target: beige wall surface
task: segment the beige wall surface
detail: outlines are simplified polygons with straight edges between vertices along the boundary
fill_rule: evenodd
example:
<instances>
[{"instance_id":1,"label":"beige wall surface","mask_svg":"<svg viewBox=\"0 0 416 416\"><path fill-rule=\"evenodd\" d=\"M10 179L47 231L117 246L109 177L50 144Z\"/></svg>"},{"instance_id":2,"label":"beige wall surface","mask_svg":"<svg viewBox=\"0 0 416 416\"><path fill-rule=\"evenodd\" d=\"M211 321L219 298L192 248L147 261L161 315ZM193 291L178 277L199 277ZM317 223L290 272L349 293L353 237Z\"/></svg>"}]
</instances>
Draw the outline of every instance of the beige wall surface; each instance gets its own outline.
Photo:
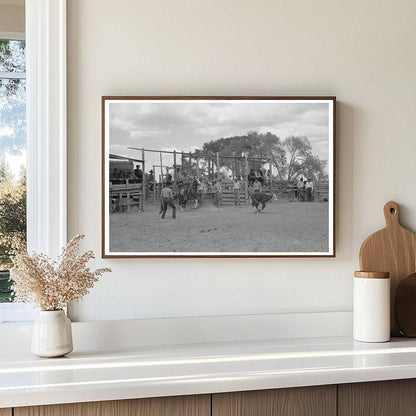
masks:
<instances>
[{"instance_id":1,"label":"beige wall surface","mask_svg":"<svg viewBox=\"0 0 416 416\"><path fill-rule=\"evenodd\" d=\"M24 7L4 4L0 4L0 32L25 32L25 14Z\"/></svg>"},{"instance_id":2,"label":"beige wall surface","mask_svg":"<svg viewBox=\"0 0 416 416\"><path fill-rule=\"evenodd\" d=\"M385 202L394 199L402 205L402 223L416 231L416 193L414 189L414 160L416 149L416 24L416 1L354 0L346 2L327 0L210 0L148 0L68 0L69 234L86 233L85 246L100 254L100 96L106 95L336 95L338 99L337 182L337 257L333 259L156 259L96 260L95 265L111 265L113 273L102 278L92 292L78 307L80 320L235 314L352 310L352 273L358 266L358 251L363 238L384 225L382 209Z\"/></svg>"}]
</instances>

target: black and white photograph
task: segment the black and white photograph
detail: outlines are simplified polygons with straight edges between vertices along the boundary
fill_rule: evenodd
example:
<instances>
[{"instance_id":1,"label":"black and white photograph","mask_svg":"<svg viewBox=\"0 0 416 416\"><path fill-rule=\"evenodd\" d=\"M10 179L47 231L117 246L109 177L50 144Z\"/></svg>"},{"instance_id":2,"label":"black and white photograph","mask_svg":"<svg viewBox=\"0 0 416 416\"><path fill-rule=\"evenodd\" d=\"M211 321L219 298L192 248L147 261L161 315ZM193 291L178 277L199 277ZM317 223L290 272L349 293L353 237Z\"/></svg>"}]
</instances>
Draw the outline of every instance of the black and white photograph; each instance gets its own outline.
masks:
<instances>
[{"instance_id":1,"label":"black and white photograph","mask_svg":"<svg viewBox=\"0 0 416 416\"><path fill-rule=\"evenodd\" d=\"M335 97L102 97L103 157L102 217L103 223L103 257L306 257L310 256L331 257L335 255L334 227L335 129Z\"/></svg>"}]
</instances>

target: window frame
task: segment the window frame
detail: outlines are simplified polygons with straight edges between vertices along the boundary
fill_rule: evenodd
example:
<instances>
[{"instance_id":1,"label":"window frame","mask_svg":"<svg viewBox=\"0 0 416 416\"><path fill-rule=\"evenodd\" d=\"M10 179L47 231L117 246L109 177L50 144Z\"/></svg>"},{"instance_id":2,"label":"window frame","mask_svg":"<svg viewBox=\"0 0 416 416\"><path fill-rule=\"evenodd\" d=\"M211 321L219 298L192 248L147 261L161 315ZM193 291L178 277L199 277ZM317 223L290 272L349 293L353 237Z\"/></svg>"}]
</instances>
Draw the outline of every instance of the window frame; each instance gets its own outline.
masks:
<instances>
[{"instance_id":1,"label":"window frame","mask_svg":"<svg viewBox=\"0 0 416 416\"><path fill-rule=\"evenodd\" d=\"M0 31L0 39L7 40L25 40L25 32L16 32L4 31Z\"/></svg>"},{"instance_id":2,"label":"window frame","mask_svg":"<svg viewBox=\"0 0 416 416\"><path fill-rule=\"evenodd\" d=\"M14 36L22 36L26 42L26 94L27 192L27 241L28 251L42 252L52 257L56 257L60 249L67 241L67 108L66 39L66 0L25 0L25 33L15 32ZM0 323L25 322L33 320L35 315L32 305L12 303L0 304ZM0 32L1 35L13 36L11 32Z\"/></svg>"},{"instance_id":3,"label":"window frame","mask_svg":"<svg viewBox=\"0 0 416 416\"><path fill-rule=\"evenodd\" d=\"M67 140L66 47L66 0L26 0L27 112L27 139L28 235L28 250L41 252L55 257L66 242L67 222Z\"/></svg>"}]
</instances>

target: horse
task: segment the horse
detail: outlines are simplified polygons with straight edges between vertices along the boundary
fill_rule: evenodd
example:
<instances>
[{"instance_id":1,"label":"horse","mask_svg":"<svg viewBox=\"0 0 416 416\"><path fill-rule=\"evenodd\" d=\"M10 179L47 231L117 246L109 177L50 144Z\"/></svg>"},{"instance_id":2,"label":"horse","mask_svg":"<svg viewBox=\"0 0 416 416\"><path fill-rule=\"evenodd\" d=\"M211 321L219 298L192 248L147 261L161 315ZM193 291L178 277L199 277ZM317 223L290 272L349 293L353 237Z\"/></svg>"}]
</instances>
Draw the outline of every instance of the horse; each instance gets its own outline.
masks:
<instances>
[{"instance_id":1,"label":"horse","mask_svg":"<svg viewBox=\"0 0 416 416\"><path fill-rule=\"evenodd\" d=\"M179 187L178 191L174 197L178 202L179 207L181 211L187 209L189 201L192 201L194 205L193 208L197 210L200 196L198 192L198 187L199 183L198 180L194 179L191 184L188 183Z\"/></svg>"},{"instance_id":2,"label":"horse","mask_svg":"<svg viewBox=\"0 0 416 416\"><path fill-rule=\"evenodd\" d=\"M186 203L189 201L193 201L194 205L194 209L197 209L200 195L199 196L198 189L199 181L195 178L194 178L190 186L188 185L186 189L185 187Z\"/></svg>"},{"instance_id":3,"label":"horse","mask_svg":"<svg viewBox=\"0 0 416 416\"><path fill-rule=\"evenodd\" d=\"M174 196L174 200L175 198L178 202L179 207L181 211L185 211L183 210L186 209L187 201L186 189L185 186L180 186L182 187L179 187L178 191Z\"/></svg>"}]
</instances>

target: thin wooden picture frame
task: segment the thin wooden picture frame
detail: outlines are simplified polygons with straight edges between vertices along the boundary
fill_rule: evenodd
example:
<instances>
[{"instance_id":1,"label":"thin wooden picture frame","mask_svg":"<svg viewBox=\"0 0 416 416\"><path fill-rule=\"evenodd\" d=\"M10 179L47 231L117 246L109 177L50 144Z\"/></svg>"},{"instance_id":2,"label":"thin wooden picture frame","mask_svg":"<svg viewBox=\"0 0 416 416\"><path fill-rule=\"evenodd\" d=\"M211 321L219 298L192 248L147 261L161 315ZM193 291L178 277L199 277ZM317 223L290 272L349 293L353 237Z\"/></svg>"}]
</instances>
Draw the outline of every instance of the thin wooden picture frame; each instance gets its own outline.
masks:
<instances>
[{"instance_id":1,"label":"thin wooden picture frame","mask_svg":"<svg viewBox=\"0 0 416 416\"><path fill-rule=\"evenodd\" d=\"M102 258L314 258L336 258L336 96L101 96L102 158ZM160 219L159 208L163 216L161 188L173 188L175 198L173 206L181 205L179 193L186 187L192 188L195 178L203 188L205 183L210 191L202 194L198 186L198 197L205 206L195 209L190 199L185 202L186 212L178 212L176 220L171 220L170 207L165 219ZM291 172L286 174L288 187L284 188L284 169L288 170L286 146L297 143L296 138L301 139L303 153L296 163L306 160L302 173ZM250 140L264 147L269 141L286 162L272 162L272 153L269 159L256 148L238 153L231 159L229 142L239 150L239 143ZM203 233L208 240L212 234L221 251L210 251L216 243L209 242L207 252L204 244L208 241L200 238ZM259 245L264 247L264 238L269 239L270 251L257 251L255 238L257 233ZM178 157L174 163L154 161L158 151L167 158ZM300 251L273 251L273 247L282 247L282 243L292 247L301 247ZM243 191L233 190L235 207L230 202L231 189L237 179ZM291 224L284 226L283 210L293 216ZM247 174L254 170L251 166L259 167L253 182ZM236 244L249 242L255 251L242 248ZM254 182L261 182L263 189L252 191ZM313 243L302 245L302 232ZM223 153L213 153L211 149L222 145ZM296 233L291 244L290 226L294 231L297 224ZM280 242L273 237L285 229ZM193 227L188 229L189 241L185 238L183 228ZM244 203L237 205L236 199L240 194ZM195 132L202 132L200 138L194 142ZM146 143L160 143L157 150ZM265 230L264 217L272 230ZM179 143L185 143L188 149L179 149ZM164 137L153 140L162 130ZM190 183L178 179L182 174ZM174 143L166 143L166 137L173 139ZM235 218L242 218L243 224L235 222ZM167 238L169 242L166 247L161 243ZM277 202L271 205L273 193ZM322 211L328 214L324 223ZM234 248L226 252L228 243ZM305 186L299 186L300 176ZM317 252L306 248L316 247ZM259 192L270 196L259 196ZM220 223L220 229L213 223ZM181 251L181 245L188 248ZM181 127L185 132L182 138ZM270 120L277 120L274 125Z\"/></svg>"}]
</instances>

